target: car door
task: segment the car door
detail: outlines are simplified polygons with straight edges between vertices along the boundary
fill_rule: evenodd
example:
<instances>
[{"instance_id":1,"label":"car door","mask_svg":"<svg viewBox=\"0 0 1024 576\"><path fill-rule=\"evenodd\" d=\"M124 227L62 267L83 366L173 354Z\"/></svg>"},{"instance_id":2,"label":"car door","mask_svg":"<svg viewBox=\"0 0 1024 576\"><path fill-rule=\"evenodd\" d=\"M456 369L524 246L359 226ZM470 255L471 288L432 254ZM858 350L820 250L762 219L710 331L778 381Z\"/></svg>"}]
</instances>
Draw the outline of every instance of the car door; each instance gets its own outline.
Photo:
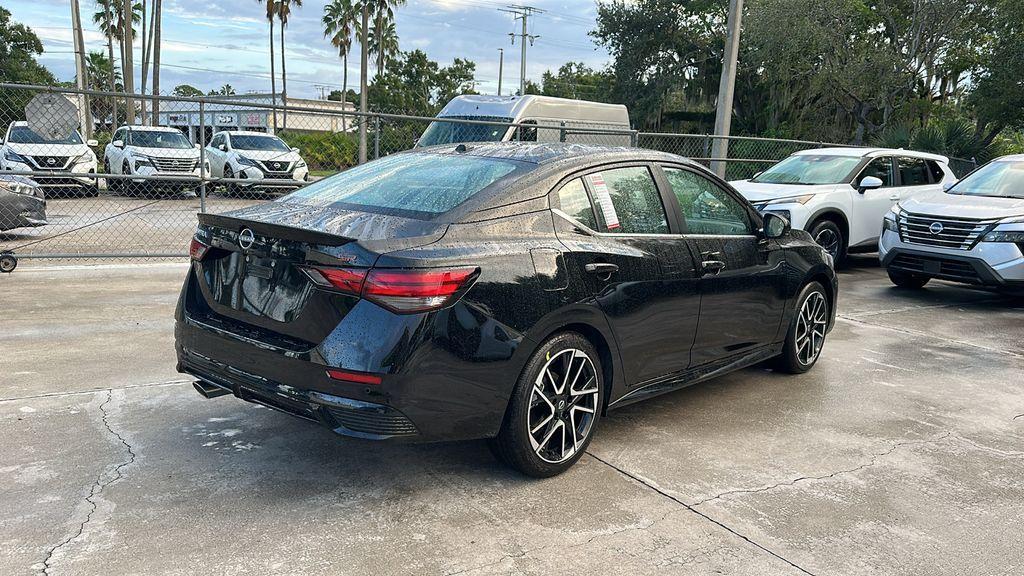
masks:
<instances>
[{"instance_id":1,"label":"car door","mask_svg":"<svg viewBox=\"0 0 1024 576\"><path fill-rule=\"evenodd\" d=\"M918 194L934 191L938 191L942 189L941 181L935 182L932 174L925 159L902 156L898 156L896 160L897 187L898 199L906 199Z\"/></svg>"},{"instance_id":2,"label":"car door","mask_svg":"<svg viewBox=\"0 0 1024 576\"><path fill-rule=\"evenodd\" d=\"M105 159L109 167L112 174L122 174L122 148L114 146L113 142L120 140L123 144L126 137L127 130L123 127L114 132L111 141L105 148Z\"/></svg>"},{"instance_id":3,"label":"car door","mask_svg":"<svg viewBox=\"0 0 1024 576\"><path fill-rule=\"evenodd\" d=\"M690 250L665 209L665 203L648 164L628 166L615 166L587 172L565 183L554 196L553 205L586 228L582 233L559 234L569 249L565 258L577 271L611 326L619 351L627 386L632 387L664 379L689 367L689 355L699 316L699 298L695 267Z\"/></svg>"},{"instance_id":4,"label":"car door","mask_svg":"<svg viewBox=\"0 0 1024 576\"><path fill-rule=\"evenodd\" d=\"M890 156L883 156L872 159L851 182L851 212L849 216L850 236L847 243L850 248L876 243L881 233L882 219L899 197L900 191L896 181L894 159ZM880 188L863 190L859 189L860 182L869 175L878 178L883 182Z\"/></svg>"},{"instance_id":5,"label":"car door","mask_svg":"<svg viewBox=\"0 0 1024 576\"><path fill-rule=\"evenodd\" d=\"M670 192L674 210L678 210L684 235L696 260L699 277L700 309L699 320L690 356L693 367L735 356L753 353L775 342L779 338L782 313L786 303L786 266L775 241L763 239L759 232L761 218L736 192L697 169L682 166L662 165L661 174Z\"/></svg>"},{"instance_id":6,"label":"car door","mask_svg":"<svg viewBox=\"0 0 1024 576\"><path fill-rule=\"evenodd\" d=\"M224 164L226 153L219 148L222 144L226 145L226 135L222 133L215 134L206 148L206 154L209 159L211 176L214 177L223 177L224 171Z\"/></svg>"}]
</instances>

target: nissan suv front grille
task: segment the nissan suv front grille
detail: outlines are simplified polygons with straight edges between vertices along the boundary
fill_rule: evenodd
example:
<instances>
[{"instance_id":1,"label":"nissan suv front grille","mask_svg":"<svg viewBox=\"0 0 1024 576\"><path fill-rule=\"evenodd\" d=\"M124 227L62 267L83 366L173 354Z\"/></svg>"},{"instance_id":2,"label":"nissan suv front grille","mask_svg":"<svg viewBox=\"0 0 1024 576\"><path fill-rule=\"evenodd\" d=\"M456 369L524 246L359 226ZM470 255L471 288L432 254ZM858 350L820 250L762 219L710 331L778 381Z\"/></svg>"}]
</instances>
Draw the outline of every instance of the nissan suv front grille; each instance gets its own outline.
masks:
<instances>
[{"instance_id":1,"label":"nissan suv front grille","mask_svg":"<svg viewBox=\"0 0 1024 576\"><path fill-rule=\"evenodd\" d=\"M939 217L901 212L897 217L900 237L903 242L959 250L970 250L997 220L993 219L986 219L954 218L946 216Z\"/></svg>"},{"instance_id":2,"label":"nissan suv front grille","mask_svg":"<svg viewBox=\"0 0 1024 576\"><path fill-rule=\"evenodd\" d=\"M191 173L197 168L198 161L194 159L182 158L152 158L155 165L160 172L178 172Z\"/></svg>"}]
</instances>

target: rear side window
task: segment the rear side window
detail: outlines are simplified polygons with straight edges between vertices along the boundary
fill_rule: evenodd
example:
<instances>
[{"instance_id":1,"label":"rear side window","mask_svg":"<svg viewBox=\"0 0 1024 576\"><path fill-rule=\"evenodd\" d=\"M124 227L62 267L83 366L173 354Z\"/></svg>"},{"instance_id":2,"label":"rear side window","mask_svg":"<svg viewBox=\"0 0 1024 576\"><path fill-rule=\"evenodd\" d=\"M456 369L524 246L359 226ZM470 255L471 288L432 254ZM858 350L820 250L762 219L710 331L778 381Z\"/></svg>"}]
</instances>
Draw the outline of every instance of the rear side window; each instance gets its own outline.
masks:
<instances>
[{"instance_id":1,"label":"rear side window","mask_svg":"<svg viewBox=\"0 0 1024 576\"><path fill-rule=\"evenodd\" d=\"M945 178L945 174L937 162L933 160L926 160L926 164L930 173L932 177L932 182L936 183L940 182Z\"/></svg>"},{"instance_id":2,"label":"rear side window","mask_svg":"<svg viewBox=\"0 0 1024 576\"><path fill-rule=\"evenodd\" d=\"M665 211L658 191L649 169L645 167L627 167L588 174L585 178L594 198L602 222L601 229L613 233L638 234L667 234L669 230Z\"/></svg>"},{"instance_id":3,"label":"rear side window","mask_svg":"<svg viewBox=\"0 0 1024 576\"><path fill-rule=\"evenodd\" d=\"M390 212L429 216L447 212L498 180L528 171L531 165L508 160L459 155L423 154L398 154L351 168L339 174L314 183L282 198L282 201L346 209L375 208Z\"/></svg>"},{"instance_id":4,"label":"rear side window","mask_svg":"<svg viewBox=\"0 0 1024 576\"><path fill-rule=\"evenodd\" d=\"M894 175L891 157L882 157L871 161L863 170L858 180L857 184L866 177L872 176L878 178L882 181L884 187L890 187L894 185Z\"/></svg>"},{"instance_id":5,"label":"rear side window","mask_svg":"<svg viewBox=\"0 0 1024 576\"><path fill-rule=\"evenodd\" d=\"M558 192L558 197L561 210L581 223L592 229L597 229L597 223L595 215L584 185L581 179L577 178L564 185Z\"/></svg>"},{"instance_id":6,"label":"rear side window","mask_svg":"<svg viewBox=\"0 0 1024 576\"><path fill-rule=\"evenodd\" d=\"M930 183L927 164L923 159L904 157L898 157L898 167L901 178L901 182L902 186L912 186L925 185Z\"/></svg>"}]
</instances>

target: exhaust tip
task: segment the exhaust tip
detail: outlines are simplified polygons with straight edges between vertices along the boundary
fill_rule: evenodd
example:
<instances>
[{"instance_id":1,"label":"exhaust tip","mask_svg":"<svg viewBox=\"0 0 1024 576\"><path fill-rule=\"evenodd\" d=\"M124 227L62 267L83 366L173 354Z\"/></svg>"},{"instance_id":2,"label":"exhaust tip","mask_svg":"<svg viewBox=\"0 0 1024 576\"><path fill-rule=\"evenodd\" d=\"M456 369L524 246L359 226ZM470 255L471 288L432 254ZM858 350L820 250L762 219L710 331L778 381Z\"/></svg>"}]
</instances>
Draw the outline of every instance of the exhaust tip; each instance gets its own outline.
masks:
<instances>
[{"instance_id":1,"label":"exhaust tip","mask_svg":"<svg viewBox=\"0 0 1024 576\"><path fill-rule=\"evenodd\" d=\"M202 381L195 381L193 385L196 391L205 398L210 399L225 395L231 394L231 391L221 387Z\"/></svg>"}]
</instances>

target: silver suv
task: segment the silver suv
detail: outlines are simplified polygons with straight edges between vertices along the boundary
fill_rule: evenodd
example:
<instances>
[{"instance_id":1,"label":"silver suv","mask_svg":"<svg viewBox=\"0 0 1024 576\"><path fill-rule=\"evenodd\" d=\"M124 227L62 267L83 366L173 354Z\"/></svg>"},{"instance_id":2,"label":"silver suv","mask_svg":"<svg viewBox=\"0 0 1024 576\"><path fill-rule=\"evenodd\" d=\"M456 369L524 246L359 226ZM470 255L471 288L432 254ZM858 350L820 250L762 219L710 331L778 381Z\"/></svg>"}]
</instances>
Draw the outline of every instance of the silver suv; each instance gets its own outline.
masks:
<instances>
[{"instance_id":1,"label":"silver suv","mask_svg":"<svg viewBox=\"0 0 1024 576\"><path fill-rule=\"evenodd\" d=\"M932 278L1014 289L1024 288L1024 154L999 158L980 168L944 191L916 196L900 202L885 216L879 247L881 261L893 283L901 287L922 287Z\"/></svg>"}]
</instances>

